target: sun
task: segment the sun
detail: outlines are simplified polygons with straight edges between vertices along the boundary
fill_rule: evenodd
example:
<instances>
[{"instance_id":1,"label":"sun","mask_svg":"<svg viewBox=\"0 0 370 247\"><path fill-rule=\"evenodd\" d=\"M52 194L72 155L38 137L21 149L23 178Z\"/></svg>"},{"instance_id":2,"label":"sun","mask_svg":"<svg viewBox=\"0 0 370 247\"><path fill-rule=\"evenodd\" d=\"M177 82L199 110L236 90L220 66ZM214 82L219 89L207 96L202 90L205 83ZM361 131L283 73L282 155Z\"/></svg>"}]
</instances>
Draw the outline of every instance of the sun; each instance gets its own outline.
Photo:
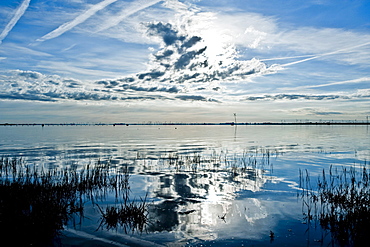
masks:
<instances>
[{"instance_id":1,"label":"sun","mask_svg":"<svg viewBox=\"0 0 370 247\"><path fill-rule=\"evenodd\" d=\"M234 59L236 55L236 50L234 45L232 42L232 38L228 35L224 33L220 33L220 30L215 29L211 28L202 33L202 38L204 41L205 46L207 46L207 48L205 52L207 56L211 63L217 63L221 62L223 63L231 59Z\"/></svg>"},{"instance_id":2,"label":"sun","mask_svg":"<svg viewBox=\"0 0 370 247\"><path fill-rule=\"evenodd\" d=\"M185 26L185 32L193 36L199 36L203 41L196 45L208 48L204 52L206 56L209 64L214 66L222 64L226 64L233 61L237 56L237 52L236 47L234 43L234 38L228 30L218 24L219 21L217 17L214 13L198 13L193 16L188 18L190 19Z\"/></svg>"}]
</instances>

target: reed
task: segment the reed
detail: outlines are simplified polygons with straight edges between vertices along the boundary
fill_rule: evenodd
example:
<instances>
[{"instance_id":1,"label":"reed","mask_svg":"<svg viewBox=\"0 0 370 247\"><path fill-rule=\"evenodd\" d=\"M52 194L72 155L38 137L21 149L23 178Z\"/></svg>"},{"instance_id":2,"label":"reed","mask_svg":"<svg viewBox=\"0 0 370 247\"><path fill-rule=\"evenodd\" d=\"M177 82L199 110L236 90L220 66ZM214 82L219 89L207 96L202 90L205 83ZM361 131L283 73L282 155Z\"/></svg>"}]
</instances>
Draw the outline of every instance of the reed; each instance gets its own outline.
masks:
<instances>
[{"instance_id":1,"label":"reed","mask_svg":"<svg viewBox=\"0 0 370 247\"><path fill-rule=\"evenodd\" d=\"M148 205L147 198L132 199L129 181L130 177L127 165L114 165L109 161L98 161L84 166L70 165L60 169L46 169L35 164L29 164L23 158L15 158L1 157L0 162L0 229L4 243L8 241L17 246L34 245L50 245L61 233L64 227L69 224L78 224L84 217L84 208L86 203L92 204L100 213L100 224L98 229L122 229L126 233L137 231L141 232L145 230L148 224ZM198 153L192 153L183 155L173 152L157 160L163 165L155 167L161 169L174 169L178 172L188 172L196 176L201 172L220 172L234 180L241 176L253 179L263 173L263 168L271 166L271 158L275 151L262 150L249 150L240 155L232 154L225 152L202 155ZM102 206L107 196L114 194L117 200L111 205ZM142 162L147 158L139 153L133 162Z\"/></svg>"},{"instance_id":2,"label":"reed","mask_svg":"<svg viewBox=\"0 0 370 247\"><path fill-rule=\"evenodd\" d=\"M148 216L147 209L146 196L143 200L141 197L140 203L136 203L133 201L126 201L118 205L108 206L103 209L99 206L98 206L100 213L101 211L102 218L101 222L98 228L104 227L108 230L122 228L126 234L130 232L142 232L145 228L148 223Z\"/></svg>"},{"instance_id":3,"label":"reed","mask_svg":"<svg viewBox=\"0 0 370 247\"><path fill-rule=\"evenodd\" d=\"M317 220L322 228L330 232L332 236L332 241L341 246L357 246L368 241L368 223L370 219L370 189L369 185L370 173L366 163L361 167L352 166L339 169L330 166L329 171L323 170L318 179L313 190L309 173L306 170L305 175L300 170L300 185L302 189L301 194L303 201L304 214L307 221Z\"/></svg>"},{"instance_id":4,"label":"reed","mask_svg":"<svg viewBox=\"0 0 370 247\"><path fill-rule=\"evenodd\" d=\"M171 152L160 158L162 164L166 167L171 168L175 168L177 172L187 172L196 173L199 171L207 171L207 170L227 172L233 177L244 174L252 170L264 172L266 168L273 169L272 158L277 158L280 154L277 150L263 149L256 149L254 150L245 150L240 154L232 154L227 151L222 151L219 153L214 152L210 155L202 155L198 153L184 154L175 153Z\"/></svg>"},{"instance_id":5,"label":"reed","mask_svg":"<svg viewBox=\"0 0 370 247\"><path fill-rule=\"evenodd\" d=\"M120 206L120 216L121 222L133 225L135 230L142 230L145 224L146 210L145 201L138 206L129 199L129 175L127 167L118 168L111 165L109 161L105 162L97 161L94 165L89 164L78 170L76 166L60 169L54 169L46 170L35 165L29 165L21 158L13 158L1 157L0 162L0 230L2 234L4 243L11 243L15 246L37 245L35 246L51 245L60 234L64 227L70 222L74 222L76 217L83 218L84 204L88 201L92 201L95 206L98 200L103 200L108 193L114 193L123 200ZM105 212L101 209L103 219L107 219L108 206ZM137 222L141 216L143 220L140 226ZM123 217L129 217L128 221L123 221ZM124 215L123 212L132 212ZM132 221L134 213L136 218Z\"/></svg>"}]
</instances>

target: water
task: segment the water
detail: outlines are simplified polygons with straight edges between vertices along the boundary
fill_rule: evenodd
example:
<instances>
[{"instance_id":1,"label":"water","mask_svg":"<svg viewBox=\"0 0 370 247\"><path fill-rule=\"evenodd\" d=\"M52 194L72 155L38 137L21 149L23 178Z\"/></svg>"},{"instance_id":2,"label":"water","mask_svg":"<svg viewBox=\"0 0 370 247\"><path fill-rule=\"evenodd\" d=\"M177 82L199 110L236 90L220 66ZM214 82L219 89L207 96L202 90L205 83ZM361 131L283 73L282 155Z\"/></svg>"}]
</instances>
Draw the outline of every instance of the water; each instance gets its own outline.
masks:
<instances>
[{"instance_id":1,"label":"water","mask_svg":"<svg viewBox=\"0 0 370 247\"><path fill-rule=\"evenodd\" d=\"M318 227L313 227L304 220L299 184L299 171L308 171L314 180L321 173L323 168L361 166L370 158L370 132L367 126L187 126L1 126L0 131L0 156L24 157L27 163L46 168L60 168L73 165L81 167L86 164L108 160L117 167L128 166L131 174L130 181L132 199L139 201L147 195L149 224L145 232L125 234L122 228L108 231L99 227L100 217L97 209L91 203L86 202L85 217L79 226L67 225L63 242L67 246L75 243L86 244L92 239L97 243L117 245L121 244L143 246L150 244L177 246L191 245L196 246L253 246L276 245L314 246L330 243L331 239ZM102 206L114 203L114 197L108 196L104 201L98 203Z\"/></svg>"}]
</instances>

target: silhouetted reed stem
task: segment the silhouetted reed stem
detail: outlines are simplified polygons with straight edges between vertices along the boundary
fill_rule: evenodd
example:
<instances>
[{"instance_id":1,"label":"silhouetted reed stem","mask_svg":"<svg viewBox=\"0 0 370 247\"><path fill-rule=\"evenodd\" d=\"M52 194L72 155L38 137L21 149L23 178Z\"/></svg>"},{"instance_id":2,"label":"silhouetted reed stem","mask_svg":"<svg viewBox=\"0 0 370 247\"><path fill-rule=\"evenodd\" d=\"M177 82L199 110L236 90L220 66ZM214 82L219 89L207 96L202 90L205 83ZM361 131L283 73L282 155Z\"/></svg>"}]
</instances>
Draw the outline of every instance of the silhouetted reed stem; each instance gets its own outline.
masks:
<instances>
[{"instance_id":1,"label":"silhouetted reed stem","mask_svg":"<svg viewBox=\"0 0 370 247\"><path fill-rule=\"evenodd\" d=\"M357 245L368 239L368 223L370 219L370 194L369 181L370 173L365 164L362 168L357 168L353 166L348 168L344 167L339 171L330 166L329 175L323 170L322 174L317 181L317 191L312 190L309 174L306 169L306 177L302 177L302 173L300 170L300 185L302 189L301 193L303 201L304 214L307 220L317 219L322 227L330 231L335 241L342 245ZM312 214L313 207L319 210Z\"/></svg>"},{"instance_id":2,"label":"silhouetted reed stem","mask_svg":"<svg viewBox=\"0 0 370 247\"><path fill-rule=\"evenodd\" d=\"M99 161L92 165L90 164L78 170L74 167L46 170L35 165L29 165L21 158L11 158L2 157L0 160L0 231L2 234L4 243L10 243L15 246L36 245L49 245L54 238L75 215L83 216L83 210L85 201L83 197L89 199L94 203L96 197L103 199L108 192L115 192L116 196L122 195L124 203L120 207L125 210L129 210L136 207L135 215L139 220L139 217L146 217L145 212L145 201L137 206L133 203L129 204L129 175L126 166L119 170L111 166L110 162L103 163ZM127 222L134 225L136 230L143 230L144 220L140 228L132 219Z\"/></svg>"}]
</instances>

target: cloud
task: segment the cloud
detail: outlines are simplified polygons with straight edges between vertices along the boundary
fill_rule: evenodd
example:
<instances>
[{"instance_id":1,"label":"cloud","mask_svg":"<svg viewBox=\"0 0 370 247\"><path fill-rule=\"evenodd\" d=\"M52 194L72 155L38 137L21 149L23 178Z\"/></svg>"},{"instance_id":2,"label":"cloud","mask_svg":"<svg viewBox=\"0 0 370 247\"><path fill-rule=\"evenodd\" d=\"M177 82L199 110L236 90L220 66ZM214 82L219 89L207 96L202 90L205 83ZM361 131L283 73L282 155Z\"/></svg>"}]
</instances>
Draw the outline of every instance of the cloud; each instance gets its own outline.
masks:
<instances>
[{"instance_id":1,"label":"cloud","mask_svg":"<svg viewBox=\"0 0 370 247\"><path fill-rule=\"evenodd\" d=\"M117 15L112 16L106 19L104 23L99 27L97 32L101 32L102 31L110 28L117 25L125 19L130 16L136 13L157 3L163 1L161 0L153 0L151 1L145 0L131 2L129 6L125 8Z\"/></svg>"},{"instance_id":2,"label":"cloud","mask_svg":"<svg viewBox=\"0 0 370 247\"><path fill-rule=\"evenodd\" d=\"M196 33L190 32L182 25L176 23L158 22L149 22L142 25L147 29L145 33L149 38L158 42L160 46L157 50L153 49L153 53L150 56L146 71L113 80L100 80L95 83L105 91L126 93L129 92L149 92L173 94L181 94L179 97L166 95L169 97L174 97L174 99L197 101L220 101L207 95L221 95L226 92L221 84L234 83L242 83L250 80L254 77L274 73L280 68L276 65L268 66L264 63L256 59L245 60L239 59L237 50L232 44L225 47L223 46L218 47L216 55L214 48L209 50L213 44L203 38L202 33ZM182 11L190 12L190 16L197 13L183 7ZM189 16L185 16L183 22L187 22ZM184 93L190 94L191 97L183 96ZM198 93L195 96L191 93ZM178 2L172 1L173 4ZM198 95L200 91L202 95Z\"/></svg>"},{"instance_id":3,"label":"cloud","mask_svg":"<svg viewBox=\"0 0 370 247\"><path fill-rule=\"evenodd\" d=\"M23 15L27 9L30 3L30 0L24 0L16 11L13 17L10 21L5 27L1 34L0 35L0 45L2 42L8 34L16 24Z\"/></svg>"},{"instance_id":4,"label":"cloud","mask_svg":"<svg viewBox=\"0 0 370 247\"><path fill-rule=\"evenodd\" d=\"M293 109L289 111L295 114L309 115L324 116L336 115L340 115L344 114L343 112L333 111L327 110L329 109L321 108L316 108L304 107L306 108L294 109Z\"/></svg>"},{"instance_id":5,"label":"cloud","mask_svg":"<svg viewBox=\"0 0 370 247\"><path fill-rule=\"evenodd\" d=\"M129 91L134 92L160 92L173 93L177 93L181 91L180 89L175 86L168 87L154 86L148 87L147 85L146 88L143 84L142 86L128 83L131 81L129 77L124 79L116 80L103 80L95 82L97 84L103 85L105 89L114 89L115 92L125 92Z\"/></svg>"},{"instance_id":6,"label":"cloud","mask_svg":"<svg viewBox=\"0 0 370 247\"><path fill-rule=\"evenodd\" d=\"M285 30L282 28L276 30L268 35L263 44L272 48L277 51L289 53L293 52L297 54L302 54L302 56L307 56L307 58L301 59L281 65L285 67L318 59L338 63L355 65L370 66L368 58L370 54L370 43L369 41L370 37L368 34L359 32L345 30L337 28L326 28L300 27L302 28ZM282 56L277 58L280 59L285 58Z\"/></svg>"},{"instance_id":7,"label":"cloud","mask_svg":"<svg viewBox=\"0 0 370 247\"><path fill-rule=\"evenodd\" d=\"M80 76L86 78L95 78L99 77L114 78L117 76L117 73L112 72L102 69L98 66L90 68L89 64L77 61L78 62L66 62L54 61L50 61L44 60L46 61L41 61L35 66L37 69L41 69L45 70L46 69L55 73L58 73L66 75L74 76L75 78ZM93 64L92 59L89 63ZM89 68L83 68L87 66ZM108 64L109 62L105 63ZM98 62L95 63L98 64Z\"/></svg>"},{"instance_id":8,"label":"cloud","mask_svg":"<svg viewBox=\"0 0 370 247\"><path fill-rule=\"evenodd\" d=\"M363 78L359 78L350 80L335 82L322 84L318 85L306 86L306 88L318 88L323 87L334 86L346 84L355 84L364 82L368 82L370 81L370 77L361 77Z\"/></svg>"},{"instance_id":9,"label":"cloud","mask_svg":"<svg viewBox=\"0 0 370 247\"><path fill-rule=\"evenodd\" d=\"M37 72L29 71L19 71L18 74L18 76L26 78L33 79L35 80L40 78L41 76L42 78L42 74Z\"/></svg>"},{"instance_id":10,"label":"cloud","mask_svg":"<svg viewBox=\"0 0 370 247\"><path fill-rule=\"evenodd\" d=\"M348 100L365 99L370 98L370 89L365 89L363 90L359 90L358 89L356 93L346 95L342 94L320 94L316 95L304 94L282 94L268 95L268 94L260 96L248 96L243 99L245 101L281 101L304 100L312 101L335 100Z\"/></svg>"},{"instance_id":11,"label":"cloud","mask_svg":"<svg viewBox=\"0 0 370 247\"><path fill-rule=\"evenodd\" d=\"M55 75L46 75L38 72L28 71L14 70L0 77L0 99L13 100L42 101L56 102L57 101L118 101L122 101L161 100L171 100L172 98L161 94L172 94L177 92L176 87L166 88L165 87L159 88L154 87L148 88L142 88L127 84L121 86L120 90L110 90L108 85L117 85L116 81L100 81L92 83L85 81L83 82L75 79L65 78ZM105 88L100 88L95 85L105 85ZM142 92L146 94L141 95Z\"/></svg>"},{"instance_id":12,"label":"cloud","mask_svg":"<svg viewBox=\"0 0 370 247\"><path fill-rule=\"evenodd\" d=\"M277 94L275 95L252 96L249 96L244 99L248 101L268 100L274 101L279 100L325 100L344 99L349 99L349 97L347 96L333 95L315 95L295 94Z\"/></svg>"},{"instance_id":13,"label":"cloud","mask_svg":"<svg viewBox=\"0 0 370 247\"><path fill-rule=\"evenodd\" d=\"M37 41L42 42L46 40L52 39L57 37L70 30L76 26L84 22L98 11L103 9L109 5L117 1L118 0L104 0L99 3L94 5L81 14L71 21L63 24L56 29L45 35L37 40Z\"/></svg>"},{"instance_id":14,"label":"cloud","mask_svg":"<svg viewBox=\"0 0 370 247\"><path fill-rule=\"evenodd\" d=\"M276 73L284 67L275 64L267 65L263 60L240 55L240 47L256 50L271 44L289 49L288 44L292 44L291 49L306 52L311 51L309 55L290 55L288 59L300 59L295 62L284 64L287 66L321 57L352 52L358 48L367 46L368 42L360 42L339 50L336 45L332 51L328 51L329 47L320 47L316 50L321 53L314 53L308 48L308 43L299 44L288 39L289 36L297 37L299 31L285 32L278 34L274 19L255 14L247 14L234 17L230 14L220 14L205 12L177 1L165 1L163 6L174 9L176 13L171 21L152 21L142 23L142 29L148 40L157 45L150 55L146 70L114 79L104 74L108 78L95 81L88 81L70 80L65 78L40 74L30 71L18 71L2 80L0 87L3 91L2 98L8 95L8 99L47 100L83 100L100 101L155 100L162 99L167 100L213 102L221 102L238 100L243 97L242 101L289 101L296 100L307 101L343 100L362 99L368 97L368 93L364 91L360 93L348 95L338 93L326 94L270 94L245 96L245 92L251 92L248 86L255 77ZM71 63L42 61L36 66L46 69L55 69L55 73L62 72L66 73L97 76L102 75L102 71L90 69L84 69ZM83 22L100 10L115 1L101 1L70 22L64 24L49 34L44 36L44 40L55 37ZM112 17L112 23L109 18L99 28L106 29L112 27L130 15L161 1L142 1L126 6L127 14L122 12ZM321 34L333 33L333 30L325 30ZM264 85L252 84L265 90ZM280 35L281 41L275 39ZM249 22L241 24L241 20ZM94 64L93 60L86 63ZM322 85L337 85L332 83Z\"/></svg>"},{"instance_id":15,"label":"cloud","mask_svg":"<svg viewBox=\"0 0 370 247\"><path fill-rule=\"evenodd\" d=\"M315 59L321 58L327 56L343 53L345 53L364 46L370 45L370 42L366 42L358 45L352 46L349 47L336 50L322 54L296 61L289 63L280 65L284 67L308 61Z\"/></svg>"},{"instance_id":16,"label":"cloud","mask_svg":"<svg viewBox=\"0 0 370 247\"><path fill-rule=\"evenodd\" d=\"M175 97L175 98L178 99L185 101L196 101L213 102L218 102L219 104L219 101L211 98L207 98L199 95L180 95Z\"/></svg>"},{"instance_id":17,"label":"cloud","mask_svg":"<svg viewBox=\"0 0 370 247\"><path fill-rule=\"evenodd\" d=\"M12 43L6 43L8 44L3 44L4 50L3 48L2 53L7 54L9 57L15 54L16 54L16 56L24 55L28 55L31 57L51 57L52 55L48 53L40 51L39 51L26 47Z\"/></svg>"},{"instance_id":18,"label":"cloud","mask_svg":"<svg viewBox=\"0 0 370 247\"><path fill-rule=\"evenodd\" d=\"M34 101L38 101L55 102L56 101L47 96L40 95L34 94L22 94L14 92L10 93L0 93L0 99L9 100L21 100Z\"/></svg>"},{"instance_id":19,"label":"cloud","mask_svg":"<svg viewBox=\"0 0 370 247\"><path fill-rule=\"evenodd\" d=\"M160 42L160 49L151 55L147 71L120 80L129 80L134 83L139 84L148 84L152 83L160 85L176 85L182 88L182 91L191 91L200 86L214 88L219 82L238 81L248 80L252 77L276 72L278 68L274 66L269 67L265 64L257 59L243 60L237 59L237 52L233 46L231 46L221 49L219 53L215 55L208 52L209 44L203 39L201 35L193 35L170 23L156 22L146 23L147 32L145 33L150 37L157 38Z\"/></svg>"},{"instance_id":20,"label":"cloud","mask_svg":"<svg viewBox=\"0 0 370 247\"><path fill-rule=\"evenodd\" d=\"M369 33L338 28L306 27L295 27L282 22L277 18L256 13L236 11L234 10L230 11L224 10L211 13L196 13L189 17L193 22L191 28L202 30L205 38L213 39L215 43L222 42L229 42L234 44L247 55L252 53L263 62L268 61L274 61L279 62L284 59L297 59L285 64L286 67L312 60L317 59L340 63L370 66L369 58L370 52ZM217 37L212 34L214 29L218 30L219 34Z\"/></svg>"}]
</instances>

